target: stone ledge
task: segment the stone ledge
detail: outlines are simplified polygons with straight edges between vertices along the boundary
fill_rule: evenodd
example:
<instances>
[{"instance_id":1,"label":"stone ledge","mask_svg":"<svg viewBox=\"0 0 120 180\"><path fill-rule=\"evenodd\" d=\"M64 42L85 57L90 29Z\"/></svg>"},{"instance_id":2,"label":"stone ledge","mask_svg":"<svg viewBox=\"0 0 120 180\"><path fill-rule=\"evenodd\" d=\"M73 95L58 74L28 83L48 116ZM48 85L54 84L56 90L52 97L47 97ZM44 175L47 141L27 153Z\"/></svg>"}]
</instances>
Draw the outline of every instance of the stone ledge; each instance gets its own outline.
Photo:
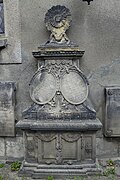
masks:
<instances>
[{"instance_id":1,"label":"stone ledge","mask_svg":"<svg viewBox=\"0 0 120 180\"><path fill-rule=\"evenodd\" d=\"M102 169L99 168L95 165L97 164L86 164L88 165L81 164L80 166L62 165L55 166L51 165L50 166L44 165L35 164L31 164L24 162L23 163L21 169L19 172L19 176L23 176L21 175L28 176L32 176L32 178L37 179L43 179L49 175L51 174L52 175L56 178L62 178L68 177L72 176L71 177L83 175L85 176L88 175L97 174L102 172Z\"/></svg>"},{"instance_id":2,"label":"stone ledge","mask_svg":"<svg viewBox=\"0 0 120 180\"><path fill-rule=\"evenodd\" d=\"M96 131L99 129L101 129L102 125L100 121L98 120L100 119L90 120L81 120L78 122L79 121L74 121L74 120L66 122L64 121L53 121L55 122L51 121L52 122L48 121L43 121L25 120L26 119L19 121L16 126L16 127L21 129L24 130L26 129L31 130L36 130L34 131L41 130L45 130L52 131L50 130L57 131L55 130L59 131L63 130L64 131L70 131L68 130L77 131L87 131L91 130Z\"/></svg>"},{"instance_id":3,"label":"stone ledge","mask_svg":"<svg viewBox=\"0 0 120 180\"><path fill-rule=\"evenodd\" d=\"M54 58L54 59L59 57L60 58L70 58L68 59L73 58L71 59L75 58L78 59L76 58L81 57L83 56L85 51L42 51L44 52L39 51L37 52L32 52L33 56L36 58Z\"/></svg>"},{"instance_id":4,"label":"stone ledge","mask_svg":"<svg viewBox=\"0 0 120 180\"><path fill-rule=\"evenodd\" d=\"M1 38L0 36L0 50L6 47L7 45L7 38Z\"/></svg>"}]
</instances>

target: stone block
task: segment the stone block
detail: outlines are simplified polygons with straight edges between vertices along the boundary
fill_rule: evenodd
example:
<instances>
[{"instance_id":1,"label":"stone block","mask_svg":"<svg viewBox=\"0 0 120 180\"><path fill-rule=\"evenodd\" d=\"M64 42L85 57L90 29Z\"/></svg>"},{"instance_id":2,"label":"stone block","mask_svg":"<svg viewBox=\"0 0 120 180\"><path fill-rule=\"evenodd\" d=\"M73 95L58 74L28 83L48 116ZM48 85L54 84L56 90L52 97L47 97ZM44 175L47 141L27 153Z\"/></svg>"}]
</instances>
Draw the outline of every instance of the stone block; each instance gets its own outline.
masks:
<instances>
[{"instance_id":1,"label":"stone block","mask_svg":"<svg viewBox=\"0 0 120 180\"><path fill-rule=\"evenodd\" d=\"M24 149L23 138L21 137L17 137L15 138L7 138L6 141L6 156L7 160L18 159L22 159L24 155Z\"/></svg>"},{"instance_id":2,"label":"stone block","mask_svg":"<svg viewBox=\"0 0 120 180\"><path fill-rule=\"evenodd\" d=\"M4 158L5 156L5 145L4 138L0 138L0 158Z\"/></svg>"},{"instance_id":3,"label":"stone block","mask_svg":"<svg viewBox=\"0 0 120 180\"><path fill-rule=\"evenodd\" d=\"M106 140L102 138L97 138L96 141L96 154L98 158L107 158L118 157L118 142L116 141L112 141L115 139L112 139Z\"/></svg>"}]
</instances>

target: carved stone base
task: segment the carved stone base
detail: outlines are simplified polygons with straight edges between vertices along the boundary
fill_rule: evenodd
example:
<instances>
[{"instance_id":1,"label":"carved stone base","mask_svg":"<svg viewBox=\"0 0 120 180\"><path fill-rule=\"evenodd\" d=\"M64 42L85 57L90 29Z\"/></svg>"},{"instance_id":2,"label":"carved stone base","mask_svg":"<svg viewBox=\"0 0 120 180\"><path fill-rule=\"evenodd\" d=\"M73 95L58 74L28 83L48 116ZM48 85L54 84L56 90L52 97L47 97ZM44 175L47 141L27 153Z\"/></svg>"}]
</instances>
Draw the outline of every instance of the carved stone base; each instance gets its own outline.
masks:
<instances>
[{"instance_id":1,"label":"carved stone base","mask_svg":"<svg viewBox=\"0 0 120 180\"><path fill-rule=\"evenodd\" d=\"M44 131L41 127L37 122L37 128L33 128L33 126L27 126L28 124L23 128L24 133L25 145L25 160L22 165L19 175L30 176L35 179L41 179L45 178L50 175L56 178L75 176L96 174L100 172L100 169L96 165L96 134L97 130L102 126L101 125L98 119L94 121L89 120L91 125L91 130L88 128L87 123L89 121L82 121L80 126L79 121L77 132L75 124L71 127L73 128L69 128L70 122L64 127L65 124L63 122L63 129L59 130L52 129L49 122L49 128L44 125ZM23 124L19 124L20 128ZM86 128L83 128L83 124L84 126ZM94 126L92 124L93 121ZM65 129L66 126L66 131Z\"/></svg>"},{"instance_id":2,"label":"carved stone base","mask_svg":"<svg viewBox=\"0 0 120 180\"><path fill-rule=\"evenodd\" d=\"M72 165L42 165L29 163L23 162L21 170L19 172L19 176L23 176L23 175L28 177L32 177L34 179L43 179L49 176L54 176L52 177L60 179L63 178L67 178L81 176L91 175L101 173L101 169L97 167L95 163L94 164L90 164Z\"/></svg>"}]
</instances>

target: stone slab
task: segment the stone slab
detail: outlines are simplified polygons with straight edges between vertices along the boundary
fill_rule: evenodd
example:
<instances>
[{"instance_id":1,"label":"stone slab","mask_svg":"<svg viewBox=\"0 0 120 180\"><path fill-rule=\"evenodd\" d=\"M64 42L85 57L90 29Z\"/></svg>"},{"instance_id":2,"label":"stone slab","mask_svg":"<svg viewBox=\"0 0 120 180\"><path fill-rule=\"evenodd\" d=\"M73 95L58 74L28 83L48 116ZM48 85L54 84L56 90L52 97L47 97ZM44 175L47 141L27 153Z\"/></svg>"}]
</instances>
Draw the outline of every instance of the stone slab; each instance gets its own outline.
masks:
<instances>
[{"instance_id":1,"label":"stone slab","mask_svg":"<svg viewBox=\"0 0 120 180\"><path fill-rule=\"evenodd\" d=\"M117 157L119 156L118 151L118 145L117 141L113 141L113 139L107 139L109 140L101 138L96 138L96 156L99 158L108 158Z\"/></svg>"},{"instance_id":2,"label":"stone slab","mask_svg":"<svg viewBox=\"0 0 120 180\"><path fill-rule=\"evenodd\" d=\"M39 121L27 120L29 119L25 120L26 119L19 121L16 126L17 128L21 128L23 130L27 129L34 130L48 130L52 131L53 130L58 131L62 130L67 131L71 130L74 131L87 131L85 130L90 131L88 130L93 131L91 130L96 131L100 129L101 129L102 125L100 121L98 119L92 120L87 120L81 121L83 120L77 121L73 121L75 120L69 121L53 121L55 122L49 121L43 121L37 120Z\"/></svg>"},{"instance_id":3,"label":"stone slab","mask_svg":"<svg viewBox=\"0 0 120 180\"><path fill-rule=\"evenodd\" d=\"M15 116L14 112L15 104L15 83L13 82L0 82L0 136L14 136L15 134Z\"/></svg>"},{"instance_id":4,"label":"stone slab","mask_svg":"<svg viewBox=\"0 0 120 180\"><path fill-rule=\"evenodd\" d=\"M114 86L110 87L106 87L105 89L106 95L106 109L105 126L105 136L110 137L120 137L120 87Z\"/></svg>"},{"instance_id":5,"label":"stone slab","mask_svg":"<svg viewBox=\"0 0 120 180\"><path fill-rule=\"evenodd\" d=\"M20 160L23 159L24 154L24 150L23 137L16 137L15 139L13 138L6 138L6 158L7 160L20 159Z\"/></svg>"},{"instance_id":6,"label":"stone slab","mask_svg":"<svg viewBox=\"0 0 120 180\"><path fill-rule=\"evenodd\" d=\"M5 145L4 138L0 138L0 158L3 157L1 158L5 157Z\"/></svg>"}]
</instances>

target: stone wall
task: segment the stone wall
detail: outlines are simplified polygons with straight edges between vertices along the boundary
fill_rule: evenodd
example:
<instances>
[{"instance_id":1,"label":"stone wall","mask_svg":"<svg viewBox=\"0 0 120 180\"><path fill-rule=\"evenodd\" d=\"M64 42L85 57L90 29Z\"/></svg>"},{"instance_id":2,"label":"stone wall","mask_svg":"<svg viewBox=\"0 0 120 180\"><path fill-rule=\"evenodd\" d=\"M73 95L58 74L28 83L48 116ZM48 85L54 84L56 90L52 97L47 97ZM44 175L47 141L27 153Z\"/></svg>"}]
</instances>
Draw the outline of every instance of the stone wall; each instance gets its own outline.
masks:
<instances>
[{"instance_id":1,"label":"stone wall","mask_svg":"<svg viewBox=\"0 0 120 180\"><path fill-rule=\"evenodd\" d=\"M120 27L120 1L116 0L103 0L105 1L94 0L89 7L86 2L82 2L82 0L33 0L4 0L5 14L5 37L7 37L8 42L8 46L2 50L0 50L0 81L11 81L15 82L17 87L16 93L15 122L19 121L21 118L22 111L29 106L32 102L29 95L29 83L34 73L37 69L37 63L32 55L32 51L40 45L48 40L49 36L44 23L44 16L46 12L51 6L59 4L64 5L70 9L72 14L72 19L73 19L71 28L67 32L70 39L78 44L82 50L86 51L84 56L80 61L80 66L86 76L87 76L90 83L90 90L89 95L96 111L97 111L97 116L104 125L105 119L105 100L104 89L106 86L119 85L120 81L119 74L120 76L120 49L119 51L120 43L120 35L119 31ZM22 158L24 153L24 145L22 137L22 133L16 130L16 137L0 137L0 158L9 160L12 158ZM105 138L103 134L103 129L97 135L97 157L116 157L120 155L120 146L119 139L115 138Z\"/></svg>"}]
</instances>

